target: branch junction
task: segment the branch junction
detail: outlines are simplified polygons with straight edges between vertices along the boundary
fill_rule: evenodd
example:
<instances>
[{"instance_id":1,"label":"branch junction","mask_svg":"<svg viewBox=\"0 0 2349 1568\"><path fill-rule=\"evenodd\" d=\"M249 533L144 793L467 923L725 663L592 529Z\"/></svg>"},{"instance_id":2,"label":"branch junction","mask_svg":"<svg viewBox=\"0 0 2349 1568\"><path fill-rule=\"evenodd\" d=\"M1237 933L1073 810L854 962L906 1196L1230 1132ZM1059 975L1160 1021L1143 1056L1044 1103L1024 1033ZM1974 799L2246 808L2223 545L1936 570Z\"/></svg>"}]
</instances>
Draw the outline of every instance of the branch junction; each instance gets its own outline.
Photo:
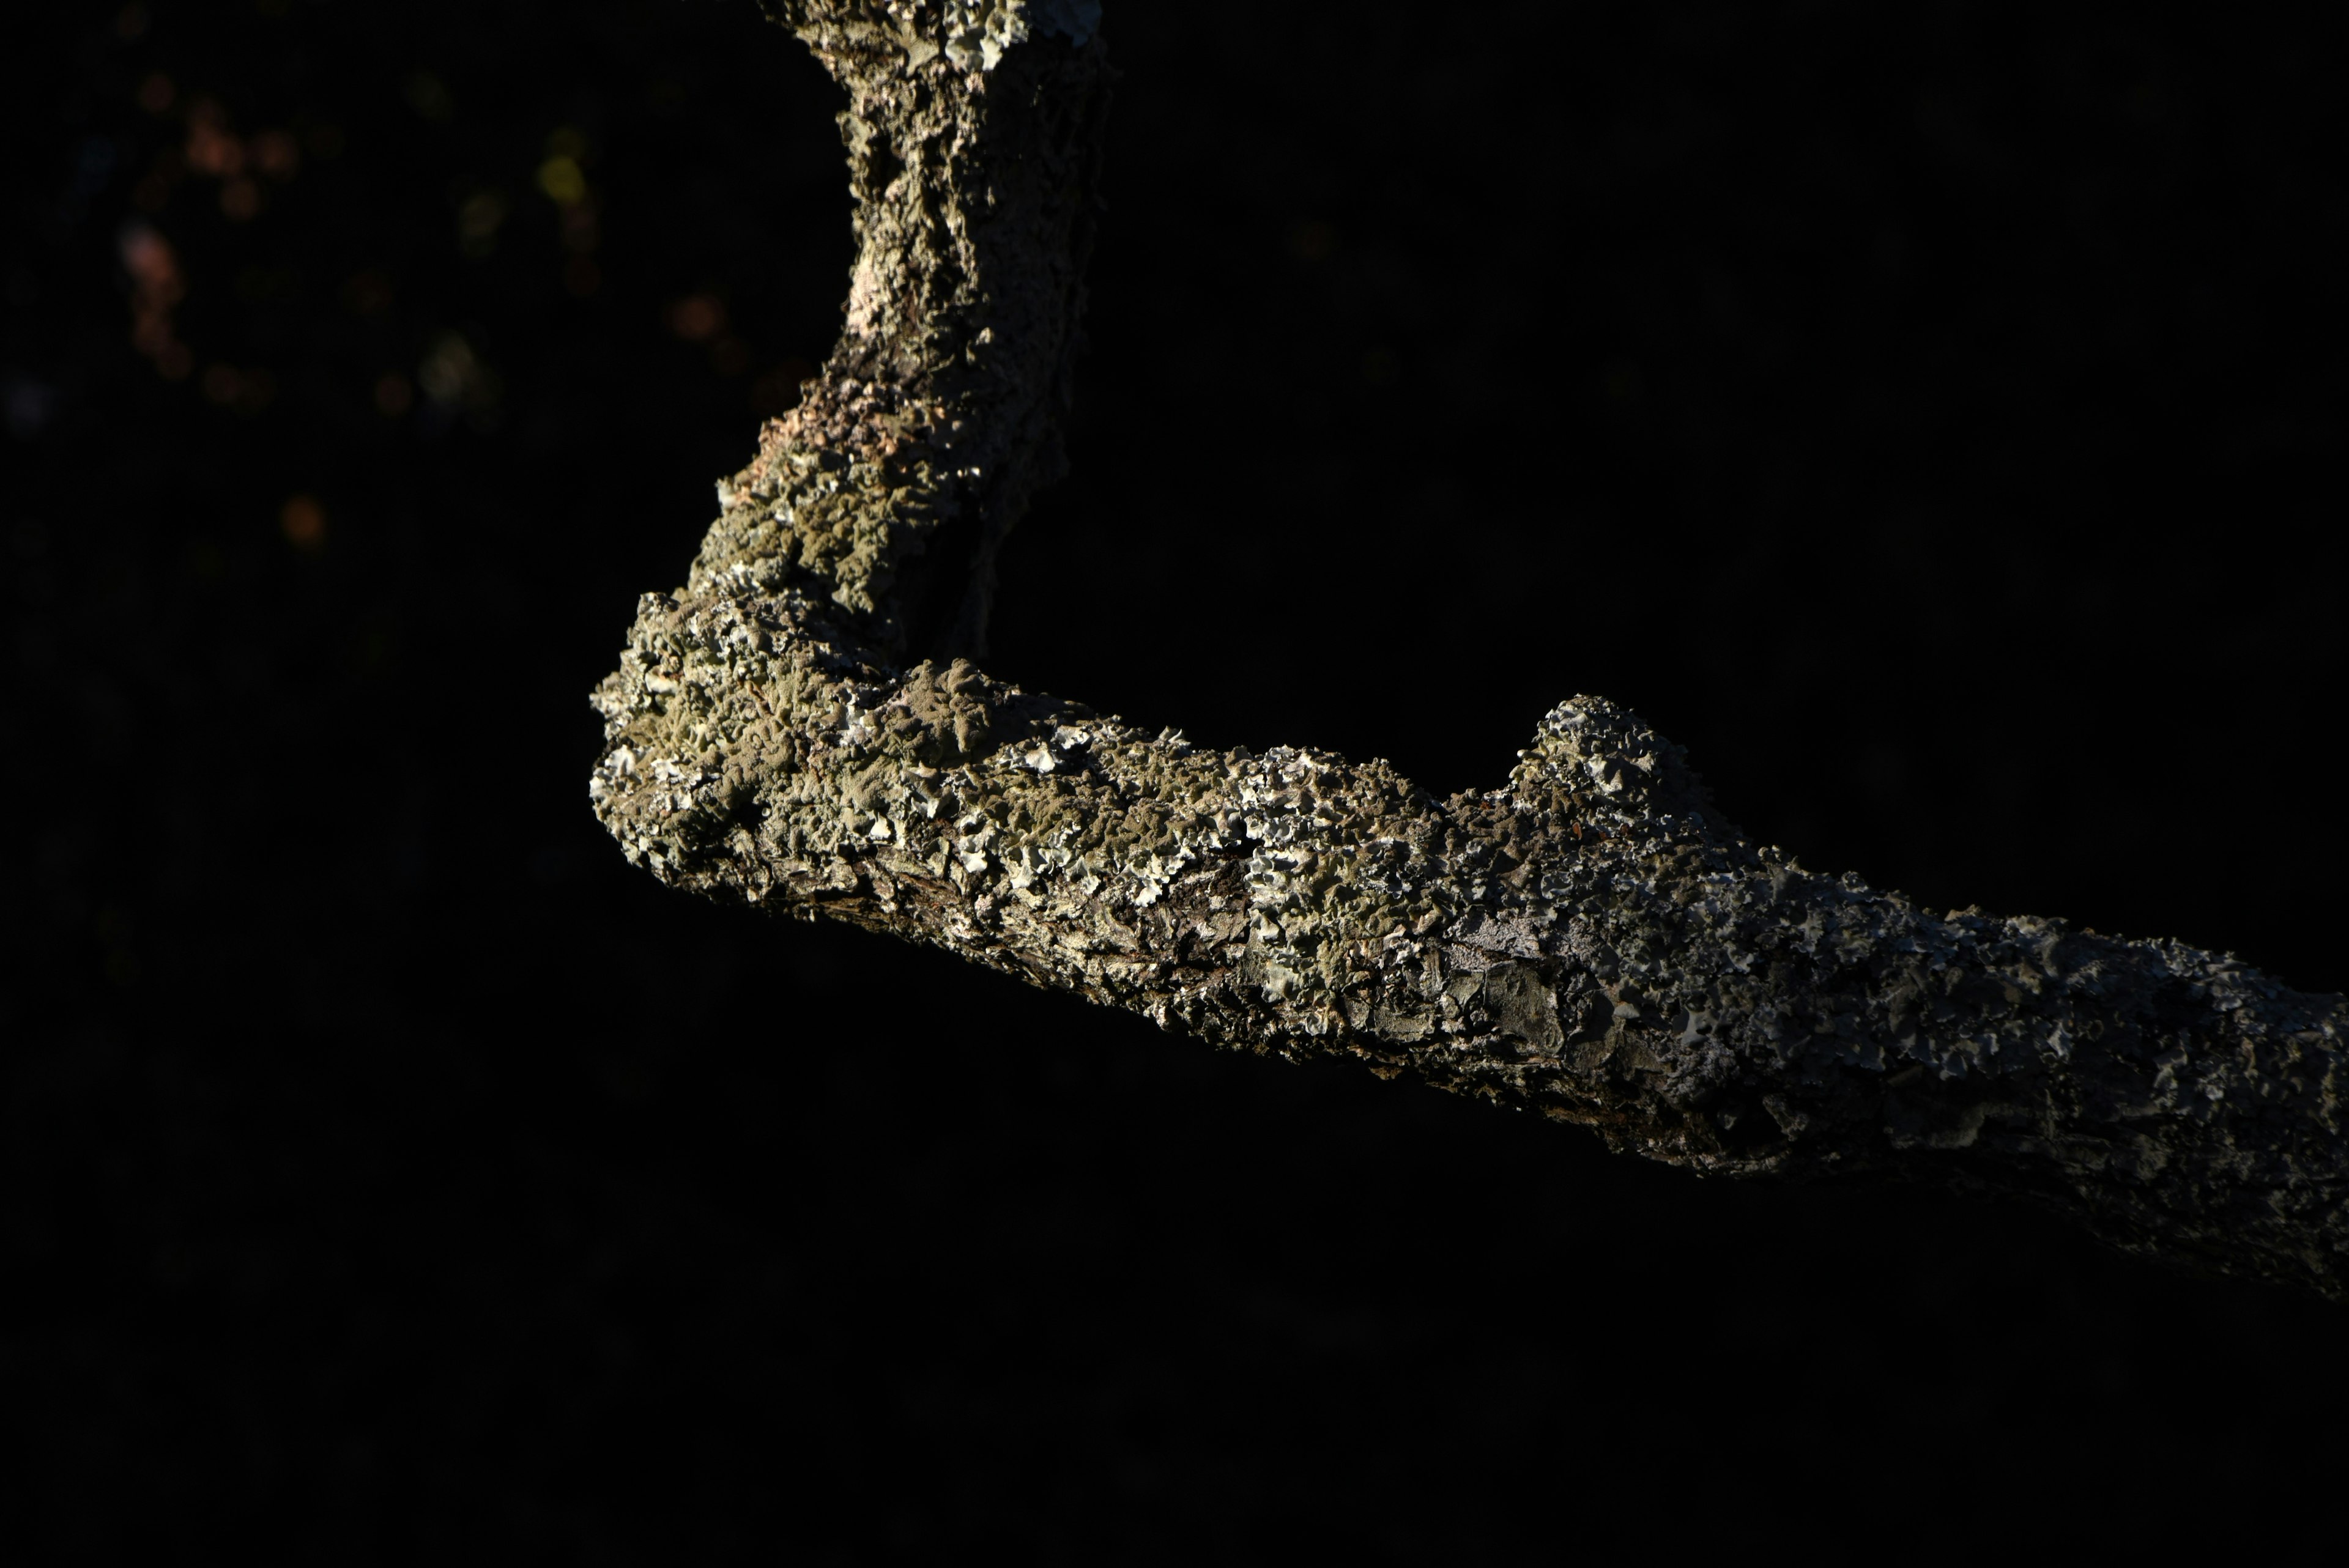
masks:
<instances>
[{"instance_id":1,"label":"branch junction","mask_svg":"<svg viewBox=\"0 0 2349 1568\"><path fill-rule=\"evenodd\" d=\"M789 0L776 7L840 82L859 243L842 340L798 408L765 428L755 460L718 490L720 511L682 588L644 598L619 668L595 693L607 738L590 785L595 810L632 860L675 886L808 918L820 913L919 941L1237 1049L1341 1057L1593 1128L1612 1146L1712 1173L1877 1174L2009 1193L2068 1214L2122 1248L2349 1295L2349 1143L2342 1133L2344 998L2297 993L2230 958L2169 942L2121 941L2050 920L1923 911L1900 895L1809 872L1724 820L1676 748L1604 699L1578 696L1547 715L1504 787L1436 800L1387 767L1305 748L1218 751L1009 685L979 669L998 551L1033 489L1057 476L1110 79L1096 5L1067 0Z\"/></svg>"}]
</instances>

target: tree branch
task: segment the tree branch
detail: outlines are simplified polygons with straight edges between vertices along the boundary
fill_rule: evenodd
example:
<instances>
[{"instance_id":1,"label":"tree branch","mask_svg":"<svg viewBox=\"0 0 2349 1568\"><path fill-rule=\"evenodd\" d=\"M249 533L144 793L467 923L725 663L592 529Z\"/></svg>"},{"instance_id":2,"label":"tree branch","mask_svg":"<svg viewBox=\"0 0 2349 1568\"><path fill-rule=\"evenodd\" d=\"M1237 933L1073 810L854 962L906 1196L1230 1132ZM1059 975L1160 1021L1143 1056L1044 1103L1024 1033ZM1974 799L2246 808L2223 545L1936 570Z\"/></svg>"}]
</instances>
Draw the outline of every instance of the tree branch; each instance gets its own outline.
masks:
<instances>
[{"instance_id":1,"label":"tree branch","mask_svg":"<svg viewBox=\"0 0 2349 1568\"><path fill-rule=\"evenodd\" d=\"M2296 993L2230 959L2173 943L2122 941L2048 920L1924 912L1899 895L1808 872L1722 819L1676 748L1604 699L1573 697L1547 717L1505 788L1436 801L1388 767L1303 748L1216 751L1002 683L957 655L981 647L997 551L1033 489L1056 476L1110 75L1092 5L1067 0L790 0L778 9L849 92L843 117L860 242L841 342L797 410L765 428L756 460L719 490L721 510L683 589L644 599L619 669L595 693L608 738L590 786L597 812L636 864L711 897L885 930L1231 1047L1296 1057L1335 1054L1594 1128L1611 1145L1708 1172L1794 1175L1868 1172L2009 1193L2066 1213L2124 1249L2349 1294L2348 1144L2342 1136L2344 998Z\"/></svg>"}]
</instances>

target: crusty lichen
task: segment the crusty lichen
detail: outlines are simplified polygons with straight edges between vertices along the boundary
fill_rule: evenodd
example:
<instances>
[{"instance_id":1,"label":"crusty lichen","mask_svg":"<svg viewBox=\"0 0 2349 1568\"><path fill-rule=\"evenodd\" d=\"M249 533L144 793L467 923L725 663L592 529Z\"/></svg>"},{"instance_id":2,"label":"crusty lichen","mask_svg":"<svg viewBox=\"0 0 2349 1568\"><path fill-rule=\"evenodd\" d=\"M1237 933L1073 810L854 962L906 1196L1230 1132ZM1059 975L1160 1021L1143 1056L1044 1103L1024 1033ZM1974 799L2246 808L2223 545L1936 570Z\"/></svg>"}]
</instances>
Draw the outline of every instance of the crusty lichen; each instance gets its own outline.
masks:
<instances>
[{"instance_id":1,"label":"crusty lichen","mask_svg":"<svg viewBox=\"0 0 2349 1568\"><path fill-rule=\"evenodd\" d=\"M1093 174L1110 79L1092 7L1020 0L786 0L778 7L849 94L842 117L858 241L841 341L795 410L765 427L757 459L721 491L722 512L694 570L696 587L736 561L781 555L860 619L859 631L885 648L927 639L981 653L998 550L1032 490L1062 470L1057 417L1066 402L1097 201Z\"/></svg>"},{"instance_id":2,"label":"crusty lichen","mask_svg":"<svg viewBox=\"0 0 2349 1568\"><path fill-rule=\"evenodd\" d=\"M720 490L721 514L682 589L644 599L620 667L595 693L608 737L590 792L629 857L672 884L793 914L824 913L910 937L1242 1049L1341 1056L1593 1127L1614 1145L1702 1170L1751 1174L1873 1171L2001 1189L2062 1209L2121 1245L2306 1283L2338 1295L2349 1282L2341 998L2294 993L2229 959L2173 944L2118 941L2044 920L1930 912L1751 843L1717 814L1677 749L1607 701L1577 696L1547 715L1505 788L1436 801L1387 767L1299 748L1218 751L1007 685L949 653L984 612L983 590L925 642L905 578L956 517L981 518L965 574L981 580L1020 500L1055 461L1051 427L1080 303L1089 136L1105 73L1098 40L1033 35L976 62L917 46L975 8L876 3L796 6L802 27L852 89L847 128L864 237L843 344L801 410L767 428L757 461ZM997 159L1052 147L1056 171L1007 173Z\"/></svg>"}]
</instances>

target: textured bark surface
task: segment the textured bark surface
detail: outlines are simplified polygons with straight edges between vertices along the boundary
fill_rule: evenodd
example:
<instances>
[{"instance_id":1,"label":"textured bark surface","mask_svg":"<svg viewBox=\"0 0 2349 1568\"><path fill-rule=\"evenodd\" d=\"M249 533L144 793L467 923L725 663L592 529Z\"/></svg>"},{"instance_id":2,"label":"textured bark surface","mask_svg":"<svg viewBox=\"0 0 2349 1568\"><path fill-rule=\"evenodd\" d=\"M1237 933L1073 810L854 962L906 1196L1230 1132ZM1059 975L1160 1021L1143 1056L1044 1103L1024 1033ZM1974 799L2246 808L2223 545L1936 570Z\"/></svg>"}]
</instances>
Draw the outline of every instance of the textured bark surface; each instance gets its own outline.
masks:
<instances>
[{"instance_id":1,"label":"textured bark surface","mask_svg":"<svg viewBox=\"0 0 2349 1568\"><path fill-rule=\"evenodd\" d=\"M1110 77L1092 5L805 0L779 8L841 83L860 242L841 342L798 410L767 427L753 464L719 488L721 511L682 589L645 598L619 669L595 695L608 731L590 793L628 857L671 884L781 912L831 916L924 942L1239 1049L1341 1056L1594 1128L1613 1146L1711 1172L1796 1175L1868 1172L2008 1192L2070 1214L2116 1245L2202 1266L2349 1291L2349 1143L2342 1136L2344 998L2297 993L2228 958L2172 943L2123 941L2048 920L1930 911L1750 842L1717 813L1678 749L1603 699L1576 696L1547 716L1504 788L1436 801L1385 765L1300 749L1215 751L1006 684L956 655L980 652L997 548L1033 488L1053 477L1094 211L1093 164Z\"/></svg>"}]
</instances>

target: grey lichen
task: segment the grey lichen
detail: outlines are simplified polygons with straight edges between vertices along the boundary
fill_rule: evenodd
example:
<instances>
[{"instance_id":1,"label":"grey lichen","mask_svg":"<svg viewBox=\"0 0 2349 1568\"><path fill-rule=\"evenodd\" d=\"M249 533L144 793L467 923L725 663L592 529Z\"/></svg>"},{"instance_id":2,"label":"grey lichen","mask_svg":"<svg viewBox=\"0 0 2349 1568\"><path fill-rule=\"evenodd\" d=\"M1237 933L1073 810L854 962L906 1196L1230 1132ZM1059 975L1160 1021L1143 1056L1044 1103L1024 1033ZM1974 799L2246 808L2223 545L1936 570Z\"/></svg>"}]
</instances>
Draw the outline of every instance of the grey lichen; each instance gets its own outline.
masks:
<instances>
[{"instance_id":1,"label":"grey lichen","mask_svg":"<svg viewBox=\"0 0 2349 1568\"><path fill-rule=\"evenodd\" d=\"M947 0L941 17L945 53L957 68L992 70L999 65L1006 50L1029 37L1031 26L1041 33L1061 35L1078 46L1086 43L1099 25L1101 9L1097 0Z\"/></svg>"},{"instance_id":2,"label":"grey lichen","mask_svg":"<svg viewBox=\"0 0 2349 1568\"><path fill-rule=\"evenodd\" d=\"M693 583L741 559L788 558L886 647L929 641L982 653L997 552L1032 490L1062 471L1057 417L1066 403L1097 201L1095 171L1110 75L1097 35L1029 25L1033 4L955 0L781 0L777 6L849 94L842 117L859 242L841 340L797 408L764 428L759 459L720 491L723 514L705 543Z\"/></svg>"},{"instance_id":3,"label":"grey lichen","mask_svg":"<svg viewBox=\"0 0 2349 1568\"><path fill-rule=\"evenodd\" d=\"M2345 1293L2349 1144L2342 1135L2344 999L2295 993L2229 959L2171 943L2125 942L2041 920L1922 911L1899 895L1808 872L1723 820L1677 748L1605 700L1577 696L1547 715L1504 789L1435 800L1389 768L1302 748L1216 751L1008 685L973 666L996 548L1030 489L1051 474L1092 208L1091 162L1108 73L1098 37L1030 28L973 70L952 46L978 6L846 2L787 9L852 94L845 128L862 241L842 345L798 411L767 428L757 460L720 489L721 513L681 590L644 599L619 669L595 693L608 738L590 787L597 812L634 861L671 884L800 916L822 913L921 941L1239 1049L1344 1057L1595 1128L1611 1145L1711 1172L1878 1173L2011 1192L2074 1215L2120 1246Z\"/></svg>"}]
</instances>

